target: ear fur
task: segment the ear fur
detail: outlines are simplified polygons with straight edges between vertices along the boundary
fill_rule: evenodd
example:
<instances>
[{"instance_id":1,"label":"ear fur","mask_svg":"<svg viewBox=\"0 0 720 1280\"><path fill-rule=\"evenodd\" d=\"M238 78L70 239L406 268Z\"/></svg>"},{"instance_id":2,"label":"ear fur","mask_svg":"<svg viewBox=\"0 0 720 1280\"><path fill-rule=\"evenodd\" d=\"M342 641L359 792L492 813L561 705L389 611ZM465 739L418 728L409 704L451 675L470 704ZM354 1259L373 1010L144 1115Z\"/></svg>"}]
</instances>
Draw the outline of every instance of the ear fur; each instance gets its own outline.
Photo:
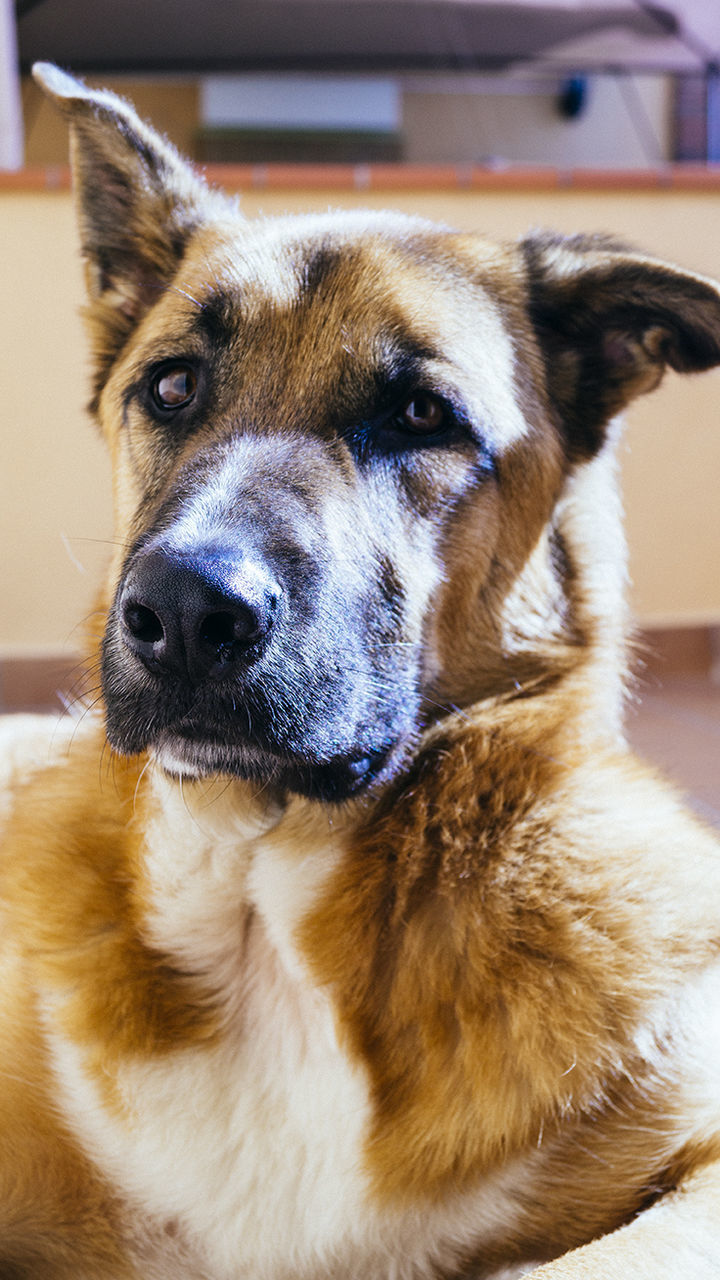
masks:
<instances>
[{"instance_id":1,"label":"ear fur","mask_svg":"<svg viewBox=\"0 0 720 1280\"><path fill-rule=\"evenodd\" d=\"M109 366L142 315L149 310L175 275L192 232L207 215L208 206L225 199L210 190L168 142L140 120L132 107L109 90L93 90L48 62L34 65L33 77L68 118L71 129L71 156L78 201L82 250L86 264L86 281L90 304L89 314L98 360L98 388L102 385Z\"/></svg>"},{"instance_id":2,"label":"ear fur","mask_svg":"<svg viewBox=\"0 0 720 1280\"><path fill-rule=\"evenodd\" d=\"M528 237L522 244L528 271L531 316L545 359L548 390L568 439L569 453L578 458L593 454L603 442L605 425L636 395L654 389L668 366L679 372L702 371L720 363L720 288L712 281L632 251L604 237L564 237L543 234Z\"/></svg>"}]
</instances>

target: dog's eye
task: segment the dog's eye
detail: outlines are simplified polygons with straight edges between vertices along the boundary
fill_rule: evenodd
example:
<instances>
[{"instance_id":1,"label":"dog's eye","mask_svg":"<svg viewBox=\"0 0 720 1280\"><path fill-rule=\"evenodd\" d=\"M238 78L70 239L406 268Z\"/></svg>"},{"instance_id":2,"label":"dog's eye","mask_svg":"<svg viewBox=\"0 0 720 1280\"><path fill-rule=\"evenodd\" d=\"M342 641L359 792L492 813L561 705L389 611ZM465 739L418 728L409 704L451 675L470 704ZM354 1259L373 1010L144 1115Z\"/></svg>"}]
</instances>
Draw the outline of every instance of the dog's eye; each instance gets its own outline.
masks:
<instances>
[{"instance_id":1,"label":"dog's eye","mask_svg":"<svg viewBox=\"0 0 720 1280\"><path fill-rule=\"evenodd\" d=\"M152 396L155 403L162 410L173 410L181 408L190 403L194 396L197 388L197 377L191 366L183 363L164 366L155 376L151 385Z\"/></svg>"},{"instance_id":2,"label":"dog's eye","mask_svg":"<svg viewBox=\"0 0 720 1280\"><path fill-rule=\"evenodd\" d=\"M405 405L396 418L397 423L405 430L418 435L431 435L441 430L446 423L446 410L441 400L433 394L418 390Z\"/></svg>"}]
</instances>

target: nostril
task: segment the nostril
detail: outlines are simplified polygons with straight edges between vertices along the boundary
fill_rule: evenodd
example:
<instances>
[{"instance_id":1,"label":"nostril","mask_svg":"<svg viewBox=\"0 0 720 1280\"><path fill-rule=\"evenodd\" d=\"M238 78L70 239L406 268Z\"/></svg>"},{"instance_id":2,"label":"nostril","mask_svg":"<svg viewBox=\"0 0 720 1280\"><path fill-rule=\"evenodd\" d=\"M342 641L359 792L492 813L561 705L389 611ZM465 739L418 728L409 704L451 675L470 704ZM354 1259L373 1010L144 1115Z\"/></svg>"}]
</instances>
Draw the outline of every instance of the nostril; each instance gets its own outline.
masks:
<instances>
[{"instance_id":1,"label":"nostril","mask_svg":"<svg viewBox=\"0 0 720 1280\"><path fill-rule=\"evenodd\" d=\"M201 644L208 650L228 655L232 653L237 641L242 646L251 644L264 634L263 620L258 611L249 606L244 608L237 603L232 611L219 611L208 614L202 619L198 634Z\"/></svg>"},{"instance_id":2,"label":"nostril","mask_svg":"<svg viewBox=\"0 0 720 1280\"><path fill-rule=\"evenodd\" d=\"M239 636L236 629L237 619L231 612L216 612L208 615L202 620L199 632L199 639L206 645L217 649L230 644ZM247 634L248 627L240 634Z\"/></svg>"},{"instance_id":3,"label":"nostril","mask_svg":"<svg viewBox=\"0 0 720 1280\"><path fill-rule=\"evenodd\" d=\"M155 644L164 638L164 630L159 617L154 611L139 603L127 602L124 611L124 622L129 632L135 639L148 644Z\"/></svg>"}]
</instances>

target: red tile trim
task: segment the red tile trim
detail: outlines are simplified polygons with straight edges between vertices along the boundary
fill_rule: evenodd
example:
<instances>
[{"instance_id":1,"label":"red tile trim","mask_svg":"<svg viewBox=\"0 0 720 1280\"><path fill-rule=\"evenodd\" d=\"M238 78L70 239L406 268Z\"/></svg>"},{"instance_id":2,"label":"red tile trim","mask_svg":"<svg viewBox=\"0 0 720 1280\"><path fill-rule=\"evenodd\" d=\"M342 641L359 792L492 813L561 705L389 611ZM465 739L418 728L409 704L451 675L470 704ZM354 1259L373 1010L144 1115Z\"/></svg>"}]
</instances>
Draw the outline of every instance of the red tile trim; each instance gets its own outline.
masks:
<instances>
[{"instance_id":1,"label":"red tile trim","mask_svg":"<svg viewBox=\"0 0 720 1280\"><path fill-rule=\"evenodd\" d=\"M56 691L63 690L78 693L82 687L81 660L76 655L59 655L42 657L0 657L0 713L61 707ZM635 635L633 666L642 675L701 675L708 678L712 665L713 645L711 629L704 625L642 630Z\"/></svg>"},{"instance_id":2,"label":"red tile trim","mask_svg":"<svg viewBox=\"0 0 720 1280\"><path fill-rule=\"evenodd\" d=\"M699 191L720 191L720 165L705 166L678 164L650 170L562 170L538 167L483 168L479 166L377 164L371 165L227 165L206 165L204 172L211 183L234 190L316 190L323 189L393 191L398 190L549 191L553 190L604 191L609 192L650 190ZM0 171L0 191L24 192L66 190L71 185L68 166L45 166L24 169L16 172Z\"/></svg>"}]
</instances>

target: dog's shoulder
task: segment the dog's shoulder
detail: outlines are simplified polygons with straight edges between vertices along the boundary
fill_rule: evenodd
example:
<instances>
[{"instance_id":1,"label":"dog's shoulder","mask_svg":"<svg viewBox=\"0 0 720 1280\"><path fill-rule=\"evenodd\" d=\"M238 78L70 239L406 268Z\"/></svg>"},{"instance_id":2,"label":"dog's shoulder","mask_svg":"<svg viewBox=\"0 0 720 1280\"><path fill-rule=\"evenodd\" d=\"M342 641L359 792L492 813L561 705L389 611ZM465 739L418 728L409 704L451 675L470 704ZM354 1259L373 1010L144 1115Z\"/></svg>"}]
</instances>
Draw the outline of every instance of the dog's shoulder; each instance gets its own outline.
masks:
<instances>
[{"instance_id":1,"label":"dog's shoulder","mask_svg":"<svg viewBox=\"0 0 720 1280\"><path fill-rule=\"evenodd\" d=\"M720 1133L713 1054L696 1014L702 1006L720 1012L720 931L715 903L720 882L720 844L687 813L676 795L620 745L575 733L571 723L542 724L520 705L497 718L439 736L403 789L352 841L352 849L322 901L304 924L303 939L318 979L331 983L349 1042L370 1068L377 1102L371 1159L377 1184L386 1195L407 1188L408 1168L422 1181L413 1190L446 1184L493 1164L502 1152L532 1144L574 1115L581 1128L590 1115L622 1113L617 1139L634 1108L655 1116L661 1138L650 1161L660 1174L674 1145L686 1141L675 1122L678 1078L695 1079L694 1132Z\"/></svg>"}]
</instances>

